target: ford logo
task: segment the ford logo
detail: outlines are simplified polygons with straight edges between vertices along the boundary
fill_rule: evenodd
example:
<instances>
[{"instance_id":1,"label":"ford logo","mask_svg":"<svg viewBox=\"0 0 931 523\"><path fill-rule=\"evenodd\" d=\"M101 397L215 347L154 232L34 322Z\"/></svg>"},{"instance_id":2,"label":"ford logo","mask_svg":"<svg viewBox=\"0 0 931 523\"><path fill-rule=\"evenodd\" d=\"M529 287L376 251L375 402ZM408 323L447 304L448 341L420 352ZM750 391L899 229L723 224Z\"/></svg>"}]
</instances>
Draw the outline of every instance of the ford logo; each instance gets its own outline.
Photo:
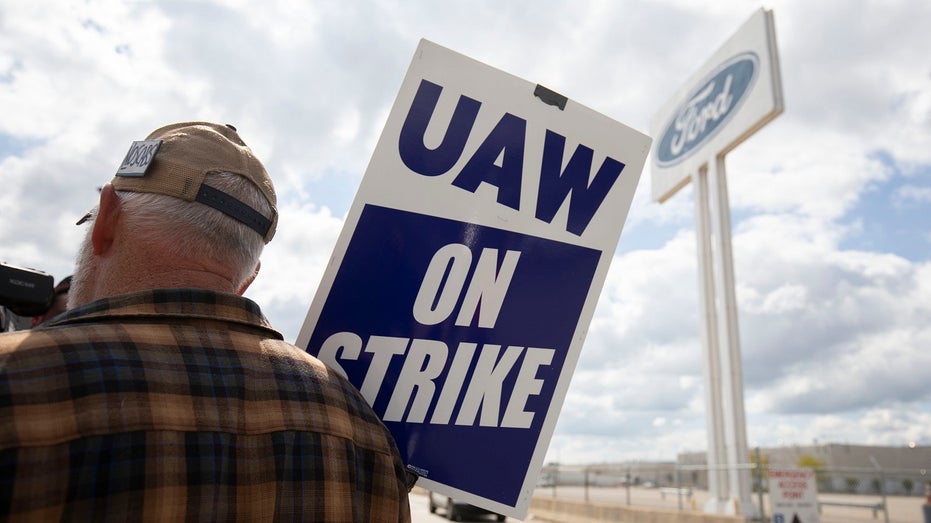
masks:
<instances>
[{"instance_id":1,"label":"ford logo","mask_svg":"<svg viewBox=\"0 0 931 523\"><path fill-rule=\"evenodd\" d=\"M656 162L659 166L666 167L681 162L717 133L737 110L756 79L759 61L756 53L746 52L735 56L723 64L704 81L701 85L676 112L666 127L657 146Z\"/></svg>"}]
</instances>

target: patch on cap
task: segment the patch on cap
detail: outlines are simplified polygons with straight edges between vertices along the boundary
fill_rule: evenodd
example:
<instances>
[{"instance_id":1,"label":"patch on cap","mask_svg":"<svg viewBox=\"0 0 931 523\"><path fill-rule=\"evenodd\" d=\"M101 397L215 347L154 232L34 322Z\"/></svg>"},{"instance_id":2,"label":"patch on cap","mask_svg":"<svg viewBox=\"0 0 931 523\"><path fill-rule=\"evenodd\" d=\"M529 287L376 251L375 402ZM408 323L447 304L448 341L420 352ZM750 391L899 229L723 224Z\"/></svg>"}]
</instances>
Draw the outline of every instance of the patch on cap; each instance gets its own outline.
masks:
<instances>
[{"instance_id":1,"label":"patch on cap","mask_svg":"<svg viewBox=\"0 0 931 523\"><path fill-rule=\"evenodd\" d=\"M157 152L162 143L162 140L145 140L141 141L134 141L116 173L116 176L124 176L137 177L144 176L149 167L154 159Z\"/></svg>"}]
</instances>

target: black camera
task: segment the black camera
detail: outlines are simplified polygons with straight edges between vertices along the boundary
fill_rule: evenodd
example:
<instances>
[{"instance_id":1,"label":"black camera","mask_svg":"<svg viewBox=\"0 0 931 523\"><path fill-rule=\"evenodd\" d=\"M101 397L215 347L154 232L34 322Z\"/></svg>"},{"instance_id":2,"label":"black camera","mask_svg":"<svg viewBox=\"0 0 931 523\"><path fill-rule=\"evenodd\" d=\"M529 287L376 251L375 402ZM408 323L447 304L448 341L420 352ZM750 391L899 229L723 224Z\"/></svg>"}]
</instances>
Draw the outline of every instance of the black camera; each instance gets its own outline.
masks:
<instances>
[{"instance_id":1,"label":"black camera","mask_svg":"<svg viewBox=\"0 0 931 523\"><path fill-rule=\"evenodd\" d=\"M51 275L38 270L18 267L0 262L0 304L19 316L38 316L44 314L51 307L54 297L54 281Z\"/></svg>"}]
</instances>

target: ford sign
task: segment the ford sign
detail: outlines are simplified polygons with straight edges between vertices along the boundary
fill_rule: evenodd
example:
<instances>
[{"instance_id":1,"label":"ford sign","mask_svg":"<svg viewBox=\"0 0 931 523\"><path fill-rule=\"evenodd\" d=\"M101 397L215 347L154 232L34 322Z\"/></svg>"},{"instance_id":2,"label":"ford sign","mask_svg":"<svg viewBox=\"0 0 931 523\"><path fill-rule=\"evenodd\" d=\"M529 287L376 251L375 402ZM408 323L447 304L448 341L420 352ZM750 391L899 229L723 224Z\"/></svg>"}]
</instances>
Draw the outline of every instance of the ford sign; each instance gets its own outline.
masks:
<instances>
[{"instance_id":1,"label":"ford sign","mask_svg":"<svg viewBox=\"0 0 931 523\"><path fill-rule=\"evenodd\" d=\"M755 53L747 52L734 56L715 71L675 113L672 119L665 128L657 147L656 161L659 166L666 167L681 162L717 133L737 110L756 79L759 66L759 59Z\"/></svg>"}]
</instances>

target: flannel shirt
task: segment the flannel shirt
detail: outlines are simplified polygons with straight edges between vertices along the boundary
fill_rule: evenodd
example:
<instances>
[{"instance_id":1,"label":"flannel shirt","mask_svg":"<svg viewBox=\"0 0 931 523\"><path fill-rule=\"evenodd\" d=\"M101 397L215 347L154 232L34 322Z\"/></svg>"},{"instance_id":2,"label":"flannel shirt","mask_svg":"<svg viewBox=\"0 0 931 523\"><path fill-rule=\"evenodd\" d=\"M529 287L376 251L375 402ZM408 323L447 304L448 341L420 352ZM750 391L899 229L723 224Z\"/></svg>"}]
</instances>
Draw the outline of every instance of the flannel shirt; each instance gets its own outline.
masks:
<instances>
[{"instance_id":1,"label":"flannel shirt","mask_svg":"<svg viewBox=\"0 0 931 523\"><path fill-rule=\"evenodd\" d=\"M307 353L287 343L270 326L255 303L240 296L193 289L164 289L115 296L68 311L36 329L0 335L0 520L315 521L338 522L409 521L408 477L391 435L353 385Z\"/></svg>"}]
</instances>

